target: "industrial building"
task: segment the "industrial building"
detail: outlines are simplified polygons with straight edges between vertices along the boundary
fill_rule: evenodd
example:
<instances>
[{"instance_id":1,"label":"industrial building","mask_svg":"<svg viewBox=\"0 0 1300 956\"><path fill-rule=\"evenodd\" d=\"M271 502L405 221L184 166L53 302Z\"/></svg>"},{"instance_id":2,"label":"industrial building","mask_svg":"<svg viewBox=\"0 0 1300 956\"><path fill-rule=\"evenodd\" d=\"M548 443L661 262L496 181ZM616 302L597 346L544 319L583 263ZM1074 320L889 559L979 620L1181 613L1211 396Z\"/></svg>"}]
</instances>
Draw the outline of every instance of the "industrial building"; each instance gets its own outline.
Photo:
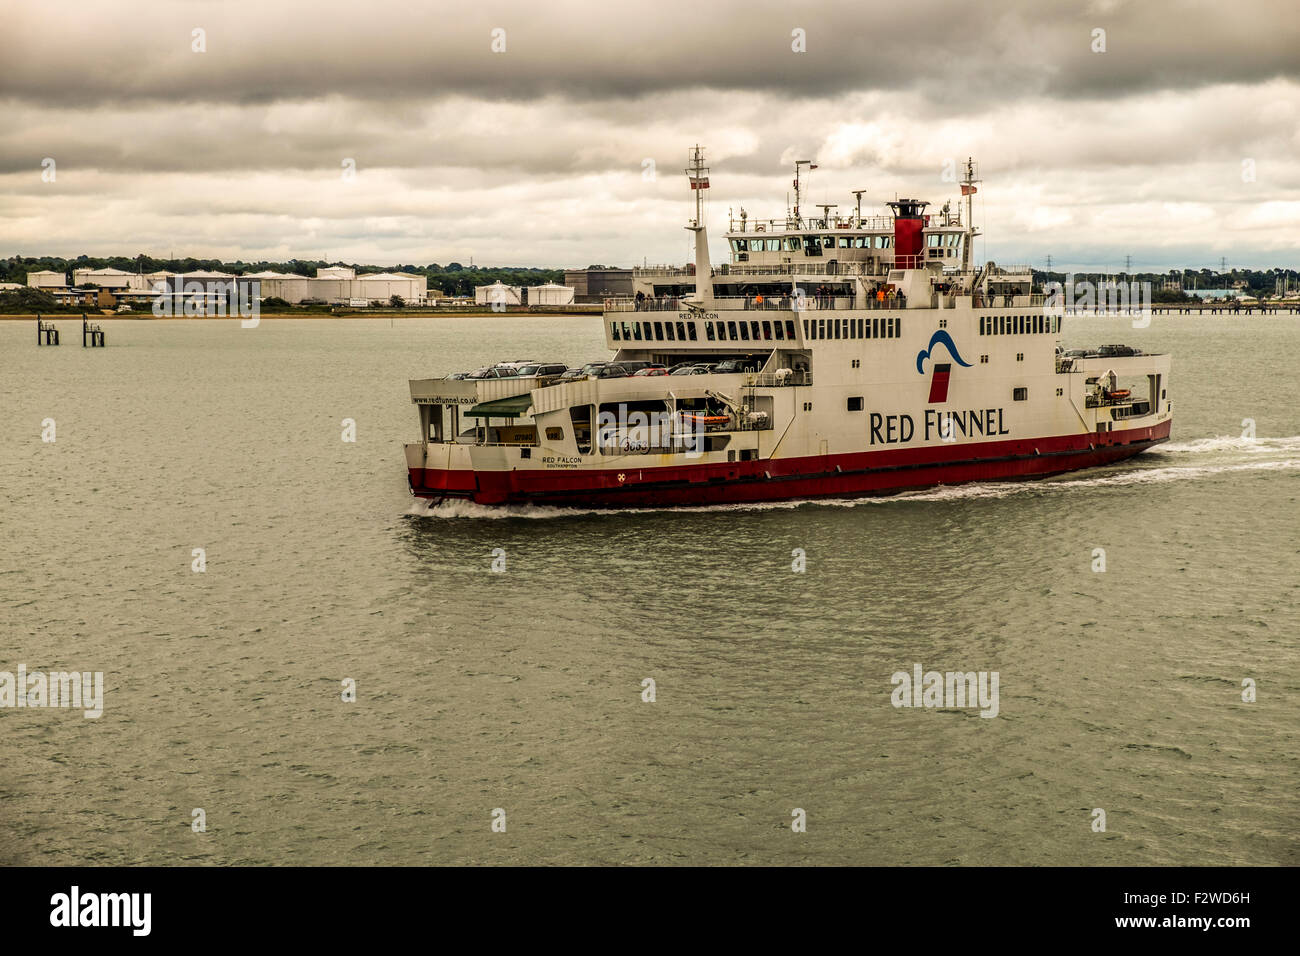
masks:
<instances>
[{"instance_id":1,"label":"industrial building","mask_svg":"<svg viewBox=\"0 0 1300 956\"><path fill-rule=\"evenodd\" d=\"M565 270L565 285L573 289L576 303L600 303L606 296L625 296L630 297L634 294L632 269L607 268L591 268L587 269Z\"/></svg>"},{"instance_id":2,"label":"industrial building","mask_svg":"<svg viewBox=\"0 0 1300 956\"><path fill-rule=\"evenodd\" d=\"M51 289L66 288L68 284L66 273L47 270L27 273L27 285L32 288Z\"/></svg>"}]
</instances>

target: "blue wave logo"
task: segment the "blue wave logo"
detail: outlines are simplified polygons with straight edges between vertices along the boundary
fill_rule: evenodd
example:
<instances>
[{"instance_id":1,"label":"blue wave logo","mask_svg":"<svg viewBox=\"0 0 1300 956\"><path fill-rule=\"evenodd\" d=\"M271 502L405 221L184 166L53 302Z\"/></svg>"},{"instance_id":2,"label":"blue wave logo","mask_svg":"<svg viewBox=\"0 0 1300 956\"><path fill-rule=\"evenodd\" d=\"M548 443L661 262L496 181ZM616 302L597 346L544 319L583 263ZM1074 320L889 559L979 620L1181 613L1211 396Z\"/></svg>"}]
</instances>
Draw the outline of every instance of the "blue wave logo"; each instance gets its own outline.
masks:
<instances>
[{"instance_id":1,"label":"blue wave logo","mask_svg":"<svg viewBox=\"0 0 1300 956\"><path fill-rule=\"evenodd\" d=\"M917 369L918 373L924 374L923 364L925 359L931 357L931 353L938 344L942 344L958 364L964 367L970 367L971 363L964 361L950 335L946 330L938 330L932 335L927 348L920 351L917 356Z\"/></svg>"}]
</instances>

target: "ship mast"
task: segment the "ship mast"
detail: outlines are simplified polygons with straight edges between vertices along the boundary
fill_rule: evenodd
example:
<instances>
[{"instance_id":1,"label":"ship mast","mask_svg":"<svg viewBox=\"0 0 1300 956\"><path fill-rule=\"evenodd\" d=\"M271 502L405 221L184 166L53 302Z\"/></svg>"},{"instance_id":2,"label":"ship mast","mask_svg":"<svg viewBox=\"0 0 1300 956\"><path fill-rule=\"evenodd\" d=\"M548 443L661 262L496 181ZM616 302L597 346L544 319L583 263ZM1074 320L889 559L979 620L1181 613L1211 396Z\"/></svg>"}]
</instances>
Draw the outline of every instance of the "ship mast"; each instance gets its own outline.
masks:
<instances>
[{"instance_id":1,"label":"ship mast","mask_svg":"<svg viewBox=\"0 0 1300 956\"><path fill-rule=\"evenodd\" d=\"M969 156L964 166L964 178L961 184L962 195L966 202L966 241L963 246L962 267L963 272L971 271L973 257L972 252L973 238L979 234L973 225L972 210L972 197L977 192L976 183L981 182L976 178L978 174L977 165Z\"/></svg>"},{"instance_id":2,"label":"ship mast","mask_svg":"<svg viewBox=\"0 0 1300 956\"><path fill-rule=\"evenodd\" d=\"M707 230L703 222L703 191L709 188L708 169L704 164L702 148L697 145L692 148L690 155L690 164L685 171L690 181L691 188L695 195L695 219L686 228L694 233L695 239L696 291L694 296L686 301L694 305L705 306L713 303L713 286L707 240Z\"/></svg>"},{"instance_id":3,"label":"ship mast","mask_svg":"<svg viewBox=\"0 0 1300 956\"><path fill-rule=\"evenodd\" d=\"M703 190L709 189L708 168L703 163L703 152L701 147L697 145L691 149L690 166L685 170L690 180L690 185L695 197L696 212L692 225L697 227L702 225L702 212Z\"/></svg>"}]
</instances>

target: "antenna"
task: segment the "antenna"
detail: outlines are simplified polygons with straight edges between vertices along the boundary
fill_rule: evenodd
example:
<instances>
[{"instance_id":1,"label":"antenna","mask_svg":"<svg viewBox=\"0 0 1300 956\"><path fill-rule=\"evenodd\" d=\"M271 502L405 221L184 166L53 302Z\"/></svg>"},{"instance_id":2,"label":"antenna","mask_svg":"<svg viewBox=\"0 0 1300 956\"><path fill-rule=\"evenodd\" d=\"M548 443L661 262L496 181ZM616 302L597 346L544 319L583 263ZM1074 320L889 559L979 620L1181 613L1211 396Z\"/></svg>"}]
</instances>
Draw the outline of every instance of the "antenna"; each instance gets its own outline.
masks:
<instances>
[{"instance_id":1,"label":"antenna","mask_svg":"<svg viewBox=\"0 0 1300 956\"><path fill-rule=\"evenodd\" d=\"M1131 270L1131 263L1132 259L1131 255L1125 255L1125 267L1126 273Z\"/></svg>"},{"instance_id":2,"label":"antenna","mask_svg":"<svg viewBox=\"0 0 1300 956\"><path fill-rule=\"evenodd\" d=\"M829 210L837 208L839 204L817 204L823 211L823 220L824 228L830 228L830 221Z\"/></svg>"},{"instance_id":3,"label":"antenna","mask_svg":"<svg viewBox=\"0 0 1300 956\"><path fill-rule=\"evenodd\" d=\"M857 229L862 227L861 205L863 193L867 191L863 189L851 190L856 199L856 211L855 218Z\"/></svg>"},{"instance_id":4,"label":"antenna","mask_svg":"<svg viewBox=\"0 0 1300 956\"><path fill-rule=\"evenodd\" d=\"M794 217L796 227L801 226L800 211L801 185L800 178L801 166L808 166L810 171L819 167L810 160L797 160L795 163L795 178L794 182L795 194Z\"/></svg>"}]
</instances>

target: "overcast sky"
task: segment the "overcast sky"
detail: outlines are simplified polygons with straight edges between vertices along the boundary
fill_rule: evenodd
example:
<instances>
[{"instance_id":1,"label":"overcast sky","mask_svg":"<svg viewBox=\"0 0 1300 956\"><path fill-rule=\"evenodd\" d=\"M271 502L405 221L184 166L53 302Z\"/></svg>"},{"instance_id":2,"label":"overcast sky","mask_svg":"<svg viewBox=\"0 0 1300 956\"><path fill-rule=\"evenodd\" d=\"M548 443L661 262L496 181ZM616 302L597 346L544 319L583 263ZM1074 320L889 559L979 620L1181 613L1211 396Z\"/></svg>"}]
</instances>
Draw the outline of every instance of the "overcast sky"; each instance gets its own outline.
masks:
<instances>
[{"instance_id":1,"label":"overcast sky","mask_svg":"<svg viewBox=\"0 0 1300 956\"><path fill-rule=\"evenodd\" d=\"M1112 269L1132 255L1135 270L1228 265L1300 267L1300 15L1293 0L936 3L932 2L528 2L429 3L134 0L11 5L0 38L0 255L150 254L253 259L317 258L378 263L573 266L685 261L692 201L682 170L691 144L703 144L713 174L708 207L716 260L730 207L760 218L783 216L794 158L818 162L805 203L851 203L854 188L873 211L899 194L942 203L958 191L943 175L947 161L974 156L982 176L974 217L985 234L977 253L1000 262ZM801 29L807 52L792 50ZM505 52L491 49L502 29Z\"/></svg>"}]
</instances>

